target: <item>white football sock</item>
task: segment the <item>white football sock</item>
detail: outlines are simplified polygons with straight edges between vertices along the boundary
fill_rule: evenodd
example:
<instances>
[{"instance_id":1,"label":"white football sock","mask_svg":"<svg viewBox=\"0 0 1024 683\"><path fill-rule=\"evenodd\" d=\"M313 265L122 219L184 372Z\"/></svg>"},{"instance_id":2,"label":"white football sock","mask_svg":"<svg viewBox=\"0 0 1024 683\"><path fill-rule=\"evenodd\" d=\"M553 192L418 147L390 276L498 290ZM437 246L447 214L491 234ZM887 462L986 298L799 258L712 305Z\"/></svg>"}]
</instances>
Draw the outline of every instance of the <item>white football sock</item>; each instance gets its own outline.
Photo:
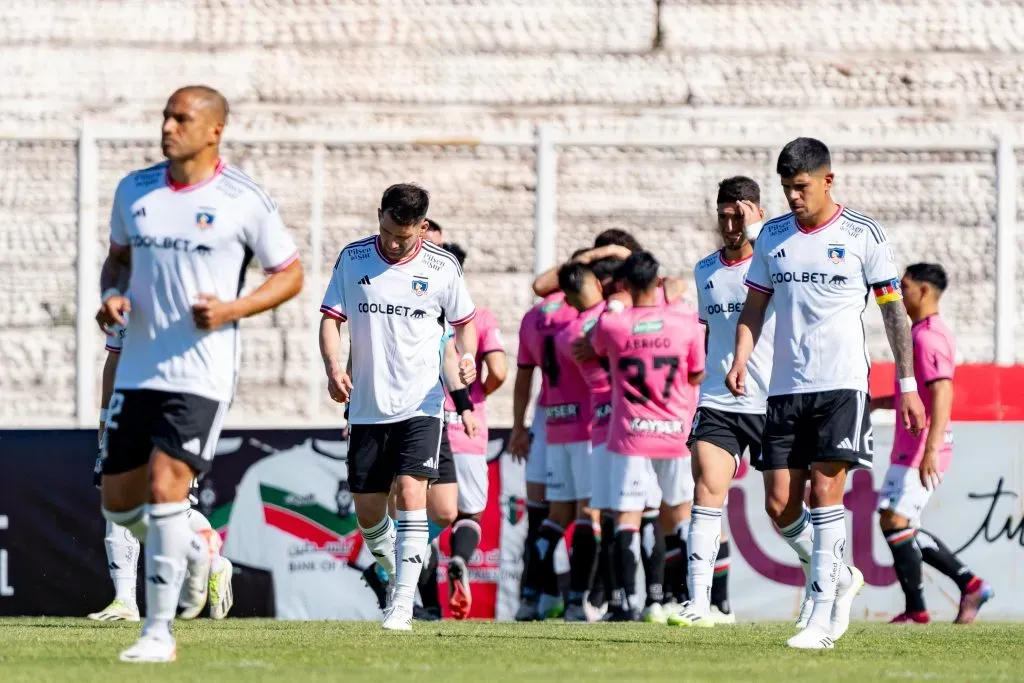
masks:
<instances>
[{"instance_id":1,"label":"white football sock","mask_svg":"<svg viewBox=\"0 0 1024 683\"><path fill-rule=\"evenodd\" d=\"M793 523L779 530L785 540L796 553L800 561L808 583L810 582L810 571L813 548L814 534L814 527L811 523L811 512L804 506L801 516Z\"/></svg>"},{"instance_id":2,"label":"white football sock","mask_svg":"<svg viewBox=\"0 0 1024 683\"><path fill-rule=\"evenodd\" d=\"M378 564L384 569L392 580L395 574L396 552L396 530L391 518L386 513L384 518L369 528L360 527L361 533L368 548Z\"/></svg>"},{"instance_id":3,"label":"white football sock","mask_svg":"<svg viewBox=\"0 0 1024 683\"><path fill-rule=\"evenodd\" d=\"M191 546L196 536L189 528L186 513L190 505L186 500L173 503L149 504L150 525L145 545L146 569L146 592L147 614L142 634L163 637L171 637L171 625L174 618L189 554L194 551Z\"/></svg>"},{"instance_id":4,"label":"white football sock","mask_svg":"<svg viewBox=\"0 0 1024 683\"><path fill-rule=\"evenodd\" d=\"M710 610L710 597L716 559L719 549L722 524L722 509L693 505L689 529L689 537L687 543L688 556L687 561L689 591L694 610L702 614L708 614Z\"/></svg>"},{"instance_id":5,"label":"white football sock","mask_svg":"<svg viewBox=\"0 0 1024 683\"><path fill-rule=\"evenodd\" d=\"M426 509L406 511L399 510L396 527L396 550L398 561L396 581L395 600L413 600L423 564L426 560L429 540L429 528Z\"/></svg>"},{"instance_id":6,"label":"white football sock","mask_svg":"<svg viewBox=\"0 0 1024 683\"><path fill-rule=\"evenodd\" d=\"M106 532L104 540L109 571L115 590L115 599L120 601L131 607L137 606L136 588L140 543L130 531L124 527L112 523L108 521L106 525Z\"/></svg>"},{"instance_id":7,"label":"white football sock","mask_svg":"<svg viewBox=\"0 0 1024 683\"><path fill-rule=\"evenodd\" d=\"M811 569L812 589L811 596L814 602L809 625L828 632L831 627L831 617L840 574L844 573L844 555L847 532L845 520L845 508L841 505L811 509L811 516L814 529L814 537Z\"/></svg>"}]
</instances>

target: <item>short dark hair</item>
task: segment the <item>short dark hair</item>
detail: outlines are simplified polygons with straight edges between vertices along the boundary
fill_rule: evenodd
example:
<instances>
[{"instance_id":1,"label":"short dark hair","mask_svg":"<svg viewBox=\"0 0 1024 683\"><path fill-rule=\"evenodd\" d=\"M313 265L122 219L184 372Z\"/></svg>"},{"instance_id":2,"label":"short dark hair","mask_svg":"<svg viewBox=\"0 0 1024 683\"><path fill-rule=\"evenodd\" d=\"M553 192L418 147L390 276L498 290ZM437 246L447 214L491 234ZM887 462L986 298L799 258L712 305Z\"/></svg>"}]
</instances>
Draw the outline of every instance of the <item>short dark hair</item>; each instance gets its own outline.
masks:
<instances>
[{"instance_id":1,"label":"short dark hair","mask_svg":"<svg viewBox=\"0 0 1024 683\"><path fill-rule=\"evenodd\" d=\"M466 251L458 244L454 242L446 242L441 245L441 248L452 254L457 260L460 266L463 266L466 256Z\"/></svg>"},{"instance_id":2,"label":"short dark hair","mask_svg":"<svg viewBox=\"0 0 1024 683\"><path fill-rule=\"evenodd\" d=\"M380 207L382 212L387 212L396 223L403 226L412 225L425 219L429 206L429 195L425 189L413 184L396 184L387 188L383 194Z\"/></svg>"},{"instance_id":3,"label":"short dark hair","mask_svg":"<svg viewBox=\"0 0 1024 683\"><path fill-rule=\"evenodd\" d=\"M590 269L587 265L577 262L570 262L561 266L558 271L558 280L560 289L567 294L577 294L581 291L586 280L586 276Z\"/></svg>"},{"instance_id":4,"label":"short dark hair","mask_svg":"<svg viewBox=\"0 0 1024 683\"><path fill-rule=\"evenodd\" d=\"M443 234L443 230L441 225L436 221L430 218L426 218L428 232L437 232Z\"/></svg>"},{"instance_id":5,"label":"short dark hair","mask_svg":"<svg viewBox=\"0 0 1024 683\"><path fill-rule=\"evenodd\" d=\"M906 271L907 276L916 282L926 283L934 287L941 293L945 291L948 285L948 280L947 273L941 265L933 263L926 263L922 262L907 266Z\"/></svg>"},{"instance_id":6,"label":"short dark hair","mask_svg":"<svg viewBox=\"0 0 1024 683\"><path fill-rule=\"evenodd\" d=\"M619 229L607 229L599 234L595 239L594 246L596 248L611 245L616 245L625 247L631 251L638 251L643 248L638 241L629 232Z\"/></svg>"},{"instance_id":7,"label":"short dark hair","mask_svg":"<svg viewBox=\"0 0 1024 683\"><path fill-rule=\"evenodd\" d=\"M717 204L732 203L742 201L751 201L760 206L760 189L756 181L744 176L734 176L725 179L720 182L718 187Z\"/></svg>"},{"instance_id":8,"label":"short dark hair","mask_svg":"<svg viewBox=\"0 0 1024 683\"><path fill-rule=\"evenodd\" d=\"M782 178L791 178L803 172L810 173L823 169L831 169L831 159L828 147L822 142L814 138L800 137L788 143L781 152L777 162L776 171Z\"/></svg>"},{"instance_id":9,"label":"short dark hair","mask_svg":"<svg viewBox=\"0 0 1024 683\"><path fill-rule=\"evenodd\" d=\"M625 261L612 257L607 257L591 262L589 265L590 270L594 273L598 280L604 282L610 279L614 279L619 269Z\"/></svg>"},{"instance_id":10,"label":"short dark hair","mask_svg":"<svg viewBox=\"0 0 1024 683\"><path fill-rule=\"evenodd\" d=\"M625 261L620 268L618 278L622 280L630 287L636 290L643 291L648 289L656 282L660 265L654 255L649 252L641 250L633 253Z\"/></svg>"}]
</instances>

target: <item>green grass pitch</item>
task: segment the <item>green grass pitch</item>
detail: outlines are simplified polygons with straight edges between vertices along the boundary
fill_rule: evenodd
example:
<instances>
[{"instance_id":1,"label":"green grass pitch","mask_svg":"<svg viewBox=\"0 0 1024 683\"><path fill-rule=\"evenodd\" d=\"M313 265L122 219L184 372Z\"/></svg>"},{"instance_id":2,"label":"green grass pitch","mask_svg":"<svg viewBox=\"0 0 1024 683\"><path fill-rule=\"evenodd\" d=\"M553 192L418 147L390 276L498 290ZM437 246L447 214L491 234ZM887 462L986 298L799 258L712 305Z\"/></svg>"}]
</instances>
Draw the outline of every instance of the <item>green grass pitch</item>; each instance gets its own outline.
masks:
<instances>
[{"instance_id":1,"label":"green grass pitch","mask_svg":"<svg viewBox=\"0 0 1024 683\"><path fill-rule=\"evenodd\" d=\"M782 644L793 631L791 624L773 623L696 630L641 624L517 624L472 622L416 623L412 634L384 633L376 623L300 622L230 619L220 622L200 621L177 624L178 662L162 665L121 664L116 656L137 638L138 624L94 623L81 619L0 618L0 678L4 683L66 681L80 683L120 681L255 682L346 681L369 683L403 680L449 683L530 683L700 681L770 681L830 683L920 680L943 681L1024 681L1024 623L978 623L967 627L942 624L920 627L855 622L833 652L788 651Z\"/></svg>"}]
</instances>

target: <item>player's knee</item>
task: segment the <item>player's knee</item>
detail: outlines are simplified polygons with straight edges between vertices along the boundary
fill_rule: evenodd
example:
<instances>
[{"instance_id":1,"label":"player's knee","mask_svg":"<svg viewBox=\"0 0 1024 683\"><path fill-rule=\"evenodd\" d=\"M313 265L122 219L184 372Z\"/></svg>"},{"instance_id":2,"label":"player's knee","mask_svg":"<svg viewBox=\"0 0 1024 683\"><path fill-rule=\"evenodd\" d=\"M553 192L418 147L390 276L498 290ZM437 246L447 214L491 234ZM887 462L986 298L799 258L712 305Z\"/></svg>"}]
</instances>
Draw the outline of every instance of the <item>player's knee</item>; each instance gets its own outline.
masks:
<instances>
[{"instance_id":1,"label":"player's knee","mask_svg":"<svg viewBox=\"0 0 1024 683\"><path fill-rule=\"evenodd\" d=\"M792 511L788 497L770 494L765 497L765 510L770 519L780 528L788 525L786 519ZM792 515L793 519L789 521L795 521L796 515Z\"/></svg>"},{"instance_id":2,"label":"player's knee","mask_svg":"<svg viewBox=\"0 0 1024 683\"><path fill-rule=\"evenodd\" d=\"M816 476L812 478L810 489L810 504L812 508L824 507L842 504L842 499L845 481L841 478L835 477Z\"/></svg>"},{"instance_id":3,"label":"player's knee","mask_svg":"<svg viewBox=\"0 0 1024 683\"><path fill-rule=\"evenodd\" d=\"M428 505L428 516L431 522L440 527L446 528L455 522L459 515L456 505Z\"/></svg>"}]
</instances>

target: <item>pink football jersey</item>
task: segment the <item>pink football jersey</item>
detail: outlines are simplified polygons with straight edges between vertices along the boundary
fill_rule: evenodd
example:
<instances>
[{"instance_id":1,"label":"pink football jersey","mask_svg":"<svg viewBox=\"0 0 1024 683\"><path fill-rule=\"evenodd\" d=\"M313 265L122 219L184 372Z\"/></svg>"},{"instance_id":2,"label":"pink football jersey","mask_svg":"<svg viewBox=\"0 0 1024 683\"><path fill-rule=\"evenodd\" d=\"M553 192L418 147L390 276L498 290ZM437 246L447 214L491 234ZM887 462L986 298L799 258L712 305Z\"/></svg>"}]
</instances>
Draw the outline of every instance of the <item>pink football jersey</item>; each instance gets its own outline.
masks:
<instances>
[{"instance_id":1,"label":"pink football jersey","mask_svg":"<svg viewBox=\"0 0 1024 683\"><path fill-rule=\"evenodd\" d=\"M892 464L918 467L922 461L931 420L933 400L927 384L942 379L953 380L955 361L955 340L947 325L935 314L913 325L912 330L914 357L914 369L919 391L926 413L926 429L916 438L904 427L901 420L897 419L895 436L891 457ZM939 453L939 472L947 471L951 463L953 452L953 437L951 429L947 424L944 440ZM899 390L897 377L895 393L898 398Z\"/></svg>"},{"instance_id":2,"label":"pink football jersey","mask_svg":"<svg viewBox=\"0 0 1024 683\"><path fill-rule=\"evenodd\" d=\"M588 360L582 363L576 363L572 356L572 346L575 342L591 332L605 309L606 302L602 300L599 304L580 312L579 316L556 336L556 350L560 362L564 364L575 364L588 388L590 399L591 431L590 439L593 445L603 444L607 439L611 410L611 391L610 376L607 367L607 359L603 358Z\"/></svg>"},{"instance_id":3,"label":"pink football jersey","mask_svg":"<svg viewBox=\"0 0 1024 683\"><path fill-rule=\"evenodd\" d=\"M520 329L520 343L518 362L520 368L540 367L542 371L542 397L546 423L547 442L553 444L569 443L589 440L590 418L589 395L581 374L574 363L566 365L559 361L555 346L555 336L578 316L578 312L564 300L564 293L558 292L546 298L526 315Z\"/></svg>"},{"instance_id":4,"label":"pink football jersey","mask_svg":"<svg viewBox=\"0 0 1024 683\"><path fill-rule=\"evenodd\" d=\"M446 386L444 407L449 440L453 453L487 455L488 437L486 406L486 398L482 382L479 379L469 387L470 398L474 404L473 413L479 426L477 437L470 439L466 434L459 414L455 410L455 406ZM478 377L483 378L482 371L485 355L494 352L505 352L497 321L492 312L485 308L478 307L474 321L478 338L478 345L476 355L476 366Z\"/></svg>"},{"instance_id":5,"label":"pink football jersey","mask_svg":"<svg viewBox=\"0 0 1024 683\"><path fill-rule=\"evenodd\" d=\"M657 458L679 458L688 455L686 445L696 404L696 395L688 380L688 374L703 372L705 363L704 332L695 315L674 305L627 308L618 313L607 312L601 316L592 337L595 350L608 358L612 376L612 414L607 446L610 453Z\"/></svg>"}]
</instances>

